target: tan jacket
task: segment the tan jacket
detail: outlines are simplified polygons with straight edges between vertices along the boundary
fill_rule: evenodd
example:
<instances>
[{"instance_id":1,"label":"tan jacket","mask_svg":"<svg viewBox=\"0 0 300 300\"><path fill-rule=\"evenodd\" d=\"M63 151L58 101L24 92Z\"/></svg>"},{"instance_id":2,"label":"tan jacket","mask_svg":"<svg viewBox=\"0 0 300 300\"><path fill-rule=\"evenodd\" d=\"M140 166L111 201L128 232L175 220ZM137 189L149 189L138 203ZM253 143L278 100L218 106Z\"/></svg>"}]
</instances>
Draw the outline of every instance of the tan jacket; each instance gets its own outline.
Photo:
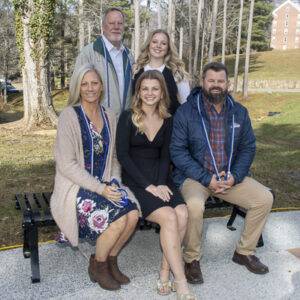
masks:
<instances>
[{"instance_id":1,"label":"tan jacket","mask_svg":"<svg viewBox=\"0 0 300 300\"><path fill-rule=\"evenodd\" d=\"M61 112L58 122L57 133L55 148L56 171L54 190L51 199L50 205L53 217L61 231L63 232L73 246L78 246L78 228L76 206L76 199L79 188L82 187L96 193L101 194L105 186L89 173L85 170L82 140L81 135L81 131L77 115L73 107L69 106ZM120 167L116 158L115 147L116 119L114 114L111 110L106 109L111 130L111 139L108 152L107 161L103 176L103 181L109 181L113 178L117 178L120 183ZM130 190L126 188L130 199L138 204L134 196Z\"/></svg>"}]
</instances>

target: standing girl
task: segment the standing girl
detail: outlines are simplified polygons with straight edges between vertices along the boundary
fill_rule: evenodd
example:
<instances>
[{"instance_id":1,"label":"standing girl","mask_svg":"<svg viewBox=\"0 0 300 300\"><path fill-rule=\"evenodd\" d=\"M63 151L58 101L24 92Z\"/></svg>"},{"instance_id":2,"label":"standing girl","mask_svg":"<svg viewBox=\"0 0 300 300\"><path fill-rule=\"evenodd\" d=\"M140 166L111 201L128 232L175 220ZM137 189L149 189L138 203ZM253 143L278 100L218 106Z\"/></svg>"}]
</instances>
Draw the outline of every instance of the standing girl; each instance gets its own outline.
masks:
<instances>
[{"instance_id":1,"label":"standing girl","mask_svg":"<svg viewBox=\"0 0 300 300\"><path fill-rule=\"evenodd\" d=\"M188 79L189 75L185 70L183 61L178 56L174 46L171 41L168 33L165 30L159 29L150 33L145 43L142 48L136 64L133 67L133 74L134 78L133 83L133 92L134 94L136 81L144 71L151 70L157 70L161 72L164 77L167 87L170 99L170 103L168 109L169 113L173 115L180 104L184 103L190 92L190 88Z\"/></svg>"}]
</instances>

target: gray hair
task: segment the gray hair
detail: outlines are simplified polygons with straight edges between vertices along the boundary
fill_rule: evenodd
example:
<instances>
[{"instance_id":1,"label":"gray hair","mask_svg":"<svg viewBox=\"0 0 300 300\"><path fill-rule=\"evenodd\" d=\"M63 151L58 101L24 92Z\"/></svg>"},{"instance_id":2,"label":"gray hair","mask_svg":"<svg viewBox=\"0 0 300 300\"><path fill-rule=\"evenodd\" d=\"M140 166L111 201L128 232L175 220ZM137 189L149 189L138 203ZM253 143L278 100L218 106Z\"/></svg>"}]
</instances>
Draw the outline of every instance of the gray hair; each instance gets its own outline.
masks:
<instances>
[{"instance_id":1,"label":"gray hair","mask_svg":"<svg viewBox=\"0 0 300 300\"><path fill-rule=\"evenodd\" d=\"M69 91L68 105L71 106L78 104L80 101L80 89L82 80L85 74L90 71L94 71L98 76L102 86L102 89L99 101L101 102L102 99L104 94L104 87L102 78L99 72L94 65L90 64L86 64L74 69L73 73L71 77Z\"/></svg>"},{"instance_id":2,"label":"gray hair","mask_svg":"<svg viewBox=\"0 0 300 300\"><path fill-rule=\"evenodd\" d=\"M124 22L125 20L125 16L123 12L120 8L116 7L111 7L109 8L104 12L102 20L102 26L105 23L107 15L111 12L118 12L122 15L123 19Z\"/></svg>"}]
</instances>

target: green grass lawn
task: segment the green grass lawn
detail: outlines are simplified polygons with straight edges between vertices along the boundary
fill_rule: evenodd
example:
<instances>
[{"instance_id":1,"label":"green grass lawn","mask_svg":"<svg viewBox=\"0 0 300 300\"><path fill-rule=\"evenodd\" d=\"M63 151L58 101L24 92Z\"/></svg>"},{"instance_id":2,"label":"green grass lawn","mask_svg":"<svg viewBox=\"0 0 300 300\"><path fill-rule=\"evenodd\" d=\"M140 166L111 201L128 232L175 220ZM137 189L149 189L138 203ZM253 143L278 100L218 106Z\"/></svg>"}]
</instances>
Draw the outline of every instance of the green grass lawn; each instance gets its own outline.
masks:
<instances>
[{"instance_id":1,"label":"green grass lawn","mask_svg":"<svg viewBox=\"0 0 300 300\"><path fill-rule=\"evenodd\" d=\"M277 50L263 52L259 52L251 54L250 61L249 79L252 80L295 80L300 80L300 49L294 49L292 50L287 50L283 51ZM235 55L227 55L225 64L228 66L230 77L234 76ZM245 61L245 55L240 55L239 71L239 75L242 75L243 73Z\"/></svg>"},{"instance_id":2,"label":"green grass lawn","mask_svg":"<svg viewBox=\"0 0 300 300\"><path fill-rule=\"evenodd\" d=\"M276 194L276 200L273 207L300 207L300 123L299 119L300 113L300 93L275 93L273 94L250 94L249 100L240 100L249 110L257 138L257 154L251 170L254 177L264 184L272 188ZM49 130L37 131L24 134L20 131L5 130L1 128L0 143L1 158L0 165L0 246L22 243L21 234L21 222L20 213L13 208L13 197L16 192L51 191L53 187L54 172L53 147L55 136L55 130ZM61 111L66 104L68 95L66 91L55 94L54 104L57 111ZM11 117L20 118L22 114L22 106L18 101L9 111ZM47 240L53 238L53 230L45 229L41 236L41 240ZM229 211L211 211L206 215L221 215ZM7 119L7 113L0 112L0 120ZM267 116L269 112L279 112L281 113L271 117Z\"/></svg>"},{"instance_id":3,"label":"green grass lawn","mask_svg":"<svg viewBox=\"0 0 300 300\"><path fill-rule=\"evenodd\" d=\"M277 200L274 205L276 207L300 206L300 105L300 94L287 93L285 94L262 95L257 94L250 97L249 101L243 101L243 104L249 109L253 124L257 140L257 151L256 158L252 167L252 172L253 176L274 190ZM267 116L268 112L280 112L280 114L270 117Z\"/></svg>"}]
</instances>

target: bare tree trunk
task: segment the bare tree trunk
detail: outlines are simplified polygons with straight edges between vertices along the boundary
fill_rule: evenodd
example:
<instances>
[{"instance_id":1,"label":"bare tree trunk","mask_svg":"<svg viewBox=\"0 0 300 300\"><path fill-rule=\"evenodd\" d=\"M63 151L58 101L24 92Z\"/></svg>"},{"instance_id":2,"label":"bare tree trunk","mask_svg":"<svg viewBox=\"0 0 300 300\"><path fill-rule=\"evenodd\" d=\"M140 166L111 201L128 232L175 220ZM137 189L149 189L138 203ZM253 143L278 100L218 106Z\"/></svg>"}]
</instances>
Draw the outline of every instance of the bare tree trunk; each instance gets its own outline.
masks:
<instances>
[{"instance_id":1,"label":"bare tree trunk","mask_svg":"<svg viewBox=\"0 0 300 300\"><path fill-rule=\"evenodd\" d=\"M255 0L251 0L250 5L249 19L248 26L247 41L246 48L245 67L244 71L243 90L243 97L246 98L248 97L248 79L249 67L251 47L251 40L252 28L253 18L254 6Z\"/></svg>"},{"instance_id":2,"label":"bare tree trunk","mask_svg":"<svg viewBox=\"0 0 300 300\"><path fill-rule=\"evenodd\" d=\"M171 31L171 35L170 37L173 44L175 44L175 34L176 30L175 25L176 12L176 8L174 4L172 6L172 16Z\"/></svg>"},{"instance_id":3,"label":"bare tree trunk","mask_svg":"<svg viewBox=\"0 0 300 300\"><path fill-rule=\"evenodd\" d=\"M63 89L65 88L65 52L64 45L62 45L60 51L61 52L60 57L60 88ZM64 39L63 41L60 43L64 43ZM55 85L55 80L54 83Z\"/></svg>"},{"instance_id":4,"label":"bare tree trunk","mask_svg":"<svg viewBox=\"0 0 300 300\"><path fill-rule=\"evenodd\" d=\"M102 23L103 19L102 21L103 15L103 2L102 0L98 1L100 2L100 7L99 22L101 27L100 30L101 36L103 33ZM132 47L131 49L133 49ZM132 5L131 6L132 8Z\"/></svg>"},{"instance_id":5,"label":"bare tree trunk","mask_svg":"<svg viewBox=\"0 0 300 300\"><path fill-rule=\"evenodd\" d=\"M201 23L201 18L202 14L203 0L199 0L198 3L197 21L196 27L195 42L195 48L194 59L193 72L194 76L197 72L197 70L199 51L200 33Z\"/></svg>"},{"instance_id":6,"label":"bare tree trunk","mask_svg":"<svg viewBox=\"0 0 300 300\"><path fill-rule=\"evenodd\" d=\"M150 25L151 11L151 7L150 9L151 4L151 0L147 0L147 16L148 14L147 19L146 29L145 32L146 32L145 35L147 37L150 30Z\"/></svg>"},{"instance_id":7,"label":"bare tree trunk","mask_svg":"<svg viewBox=\"0 0 300 300\"><path fill-rule=\"evenodd\" d=\"M157 13L158 21L157 28L162 28L161 15L161 0L158 0L157 3Z\"/></svg>"},{"instance_id":8,"label":"bare tree trunk","mask_svg":"<svg viewBox=\"0 0 300 300\"><path fill-rule=\"evenodd\" d=\"M135 41L134 36L132 33L131 42L131 48L129 49L135 49Z\"/></svg>"},{"instance_id":9,"label":"bare tree trunk","mask_svg":"<svg viewBox=\"0 0 300 300\"><path fill-rule=\"evenodd\" d=\"M146 40L149 34L149 32L147 28L145 28L144 33L144 42L146 42Z\"/></svg>"},{"instance_id":10,"label":"bare tree trunk","mask_svg":"<svg viewBox=\"0 0 300 300\"><path fill-rule=\"evenodd\" d=\"M78 39L78 48L79 52L84 46L85 42L84 23L84 0L79 0L78 5L78 20L79 24Z\"/></svg>"},{"instance_id":11,"label":"bare tree trunk","mask_svg":"<svg viewBox=\"0 0 300 300\"><path fill-rule=\"evenodd\" d=\"M218 0L214 0L213 5L212 21L212 25L211 36L209 50L208 57L208 61L211 62L212 62L213 58L214 50L215 37L216 31L216 24L218 8Z\"/></svg>"},{"instance_id":12,"label":"bare tree trunk","mask_svg":"<svg viewBox=\"0 0 300 300\"><path fill-rule=\"evenodd\" d=\"M7 75L6 74L4 80L5 80L4 84L3 99L3 103L6 104L7 104L8 100L7 102Z\"/></svg>"},{"instance_id":13,"label":"bare tree trunk","mask_svg":"<svg viewBox=\"0 0 300 300\"><path fill-rule=\"evenodd\" d=\"M223 28L222 45L222 63L225 64L225 59L226 43L226 31L227 15L227 0L224 0L223 15Z\"/></svg>"},{"instance_id":14,"label":"bare tree trunk","mask_svg":"<svg viewBox=\"0 0 300 300\"><path fill-rule=\"evenodd\" d=\"M183 49L183 27L180 27L180 31L179 44L179 58L182 59Z\"/></svg>"},{"instance_id":15,"label":"bare tree trunk","mask_svg":"<svg viewBox=\"0 0 300 300\"><path fill-rule=\"evenodd\" d=\"M239 20L238 31L237 40L236 55L234 73L234 81L233 92L235 93L237 92L238 80L239 59L240 50L241 36L242 27L243 9L243 0L240 0L240 5Z\"/></svg>"},{"instance_id":16,"label":"bare tree trunk","mask_svg":"<svg viewBox=\"0 0 300 300\"><path fill-rule=\"evenodd\" d=\"M53 107L49 84L47 68L49 63L46 51L46 42L43 38L35 45L31 38L29 23L34 14L41 13L35 6L34 2L31 0L28 4L31 9L21 17L23 33L24 64L22 68L23 82L24 122L27 129L37 126L53 125L57 125L57 117ZM39 53L38 57L34 56L34 51Z\"/></svg>"},{"instance_id":17,"label":"bare tree trunk","mask_svg":"<svg viewBox=\"0 0 300 300\"><path fill-rule=\"evenodd\" d=\"M60 85L61 89L64 89L65 87L65 23L66 13L66 9L63 2L60 2L60 12L61 16L60 21ZM54 85L55 83L55 76L54 78Z\"/></svg>"},{"instance_id":18,"label":"bare tree trunk","mask_svg":"<svg viewBox=\"0 0 300 300\"><path fill-rule=\"evenodd\" d=\"M4 84L3 99L3 103L6 104L7 104L7 80L8 66L7 55L4 55L4 59L3 63L4 67ZM5 52L8 53L8 43L6 38L4 42Z\"/></svg>"},{"instance_id":19,"label":"bare tree trunk","mask_svg":"<svg viewBox=\"0 0 300 300\"><path fill-rule=\"evenodd\" d=\"M201 49L200 67L200 77L202 74L203 67L204 55L205 39L205 31L203 31L202 34Z\"/></svg>"},{"instance_id":20,"label":"bare tree trunk","mask_svg":"<svg viewBox=\"0 0 300 300\"><path fill-rule=\"evenodd\" d=\"M172 21L173 13L173 2L172 0L168 0L168 23L167 30L171 38L172 34L172 26L173 28L172 24L173 20Z\"/></svg>"},{"instance_id":21,"label":"bare tree trunk","mask_svg":"<svg viewBox=\"0 0 300 300\"><path fill-rule=\"evenodd\" d=\"M192 19L191 4L191 0L189 0L188 3L188 8L189 14L188 18L189 28L189 40L188 63L188 69L190 74L192 74L192 49L193 45L192 40Z\"/></svg>"},{"instance_id":22,"label":"bare tree trunk","mask_svg":"<svg viewBox=\"0 0 300 300\"><path fill-rule=\"evenodd\" d=\"M88 44L91 43L91 39L92 29L91 22L89 21L87 22L88 36Z\"/></svg>"},{"instance_id":23,"label":"bare tree trunk","mask_svg":"<svg viewBox=\"0 0 300 300\"><path fill-rule=\"evenodd\" d=\"M135 59L136 61L139 55L140 49L140 42L139 44L140 36L140 26L139 9L139 4L140 6L139 0L134 0L134 17L135 23L134 32L135 48L134 46L135 51L134 52Z\"/></svg>"},{"instance_id":24,"label":"bare tree trunk","mask_svg":"<svg viewBox=\"0 0 300 300\"><path fill-rule=\"evenodd\" d=\"M50 91L52 91L56 88L55 77L56 76L55 69L51 63L51 67L49 63L48 68L48 84L50 87Z\"/></svg>"}]
</instances>

